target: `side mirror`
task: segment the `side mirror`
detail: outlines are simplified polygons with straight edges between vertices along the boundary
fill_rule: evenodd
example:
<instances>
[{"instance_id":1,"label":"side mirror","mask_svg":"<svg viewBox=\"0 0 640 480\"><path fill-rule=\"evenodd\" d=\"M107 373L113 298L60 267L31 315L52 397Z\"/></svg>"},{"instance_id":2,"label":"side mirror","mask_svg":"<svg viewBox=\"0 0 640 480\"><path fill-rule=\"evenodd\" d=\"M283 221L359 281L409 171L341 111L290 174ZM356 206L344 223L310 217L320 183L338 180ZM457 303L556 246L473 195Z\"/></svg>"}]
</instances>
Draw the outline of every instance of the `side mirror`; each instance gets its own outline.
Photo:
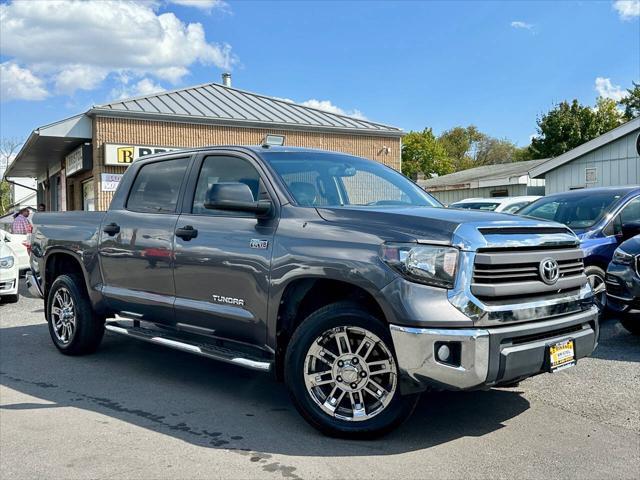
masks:
<instances>
[{"instance_id":1,"label":"side mirror","mask_svg":"<svg viewBox=\"0 0 640 480\"><path fill-rule=\"evenodd\" d=\"M263 200L255 201L251 190L248 185L238 182L215 183L207 192L204 207L210 209L232 211L250 212L260 216L264 216L270 212L272 205L270 200Z\"/></svg>"},{"instance_id":2,"label":"side mirror","mask_svg":"<svg viewBox=\"0 0 640 480\"><path fill-rule=\"evenodd\" d=\"M623 224L621 228L622 236L624 240L629 239L637 235L640 235L640 221L634 221L628 222Z\"/></svg>"}]
</instances>

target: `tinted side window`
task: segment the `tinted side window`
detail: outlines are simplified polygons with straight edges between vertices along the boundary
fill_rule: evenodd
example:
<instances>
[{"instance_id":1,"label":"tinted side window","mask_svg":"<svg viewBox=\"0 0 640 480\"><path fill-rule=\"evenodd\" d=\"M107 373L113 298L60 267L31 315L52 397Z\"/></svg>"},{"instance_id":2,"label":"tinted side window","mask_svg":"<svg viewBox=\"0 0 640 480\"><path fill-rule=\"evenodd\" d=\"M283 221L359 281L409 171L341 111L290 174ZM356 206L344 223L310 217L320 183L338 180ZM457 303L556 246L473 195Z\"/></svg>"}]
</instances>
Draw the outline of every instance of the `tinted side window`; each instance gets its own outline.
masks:
<instances>
[{"instance_id":1,"label":"tinted side window","mask_svg":"<svg viewBox=\"0 0 640 480\"><path fill-rule=\"evenodd\" d=\"M635 222L640 221L640 197L636 197L636 198L630 201L622 211L620 214L621 218L621 223L624 224L630 222Z\"/></svg>"},{"instance_id":2,"label":"tinted side window","mask_svg":"<svg viewBox=\"0 0 640 480\"><path fill-rule=\"evenodd\" d=\"M622 233L622 225L626 223L640 221L640 197L636 197L628 203L618 215L609 223L604 231L605 235L618 235Z\"/></svg>"},{"instance_id":3,"label":"tinted side window","mask_svg":"<svg viewBox=\"0 0 640 480\"><path fill-rule=\"evenodd\" d=\"M534 217L543 219L548 220L556 220L556 214L558 210L560 203L555 201L553 202L544 203L537 208L534 208L528 211L526 214Z\"/></svg>"},{"instance_id":4,"label":"tinted side window","mask_svg":"<svg viewBox=\"0 0 640 480\"><path fill-rule=\"evenodd\" d=\"M235 182L239 182L248 185L252 192L255 201L263 197L265 194L264 189L261 194L260 178L256 169L247 161L241 158L236 157L218 156L211 156L204 159L199 176L194 198L192 213L197 214L224 215L230 215L237 216L239 212L233 212L217 210L212 210L204 208L207 191L216 183Z\"/></svg>"},{"instance_id":5,"label":"tinted side window","mask_svg":"<svg viewBox=\"0 0 640 480\"><path fill-rule=\"evenodd\" d=\"M189 158L182 158L173 160L160 161L143 166L138 173L131 190L127 204L127 209L140 212L163 213L175 213L180 188L189 162Z\"/></svg>"}]
</instances>

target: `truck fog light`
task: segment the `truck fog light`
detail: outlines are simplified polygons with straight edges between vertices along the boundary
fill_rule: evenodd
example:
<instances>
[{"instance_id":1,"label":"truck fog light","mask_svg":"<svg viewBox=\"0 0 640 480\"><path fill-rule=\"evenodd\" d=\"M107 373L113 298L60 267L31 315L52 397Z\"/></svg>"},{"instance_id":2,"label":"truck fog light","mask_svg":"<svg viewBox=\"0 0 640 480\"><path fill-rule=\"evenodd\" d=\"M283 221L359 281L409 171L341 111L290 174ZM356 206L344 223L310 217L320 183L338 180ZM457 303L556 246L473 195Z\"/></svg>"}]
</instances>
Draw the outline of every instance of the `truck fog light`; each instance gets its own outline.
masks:
<instances>
[{"instance_id":1,"label":"truck fog light","mask_svg":"<svg viewBox=\"0 0 640 480\"><path fill-rule=\"evenodd\" d=\"M437 352L437 356L438 360L439 360L446 363L450 359L451 353L450 349L445 343L438 348Z\"/></svg>"},{"instance_id":2,"label":"truck fog light","mask_svg":"<svg viewBox=\"0 0 640 480\"><path fill-rule=\"evenodd\" d=\"M461 342L455 341L450 342L436 342L434 349L435 357L437 362L451 366L457 367L461 366L461 353L462 347Z\"/></svg>"}]
</instances>

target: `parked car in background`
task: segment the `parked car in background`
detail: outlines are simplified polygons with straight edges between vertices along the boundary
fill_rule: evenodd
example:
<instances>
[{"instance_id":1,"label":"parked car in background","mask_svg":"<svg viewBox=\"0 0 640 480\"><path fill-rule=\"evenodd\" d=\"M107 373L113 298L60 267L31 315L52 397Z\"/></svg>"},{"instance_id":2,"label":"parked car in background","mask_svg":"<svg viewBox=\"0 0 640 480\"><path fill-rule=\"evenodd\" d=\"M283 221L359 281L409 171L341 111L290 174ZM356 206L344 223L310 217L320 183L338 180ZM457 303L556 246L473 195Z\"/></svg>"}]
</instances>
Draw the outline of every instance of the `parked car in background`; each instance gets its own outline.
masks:
<instances>
[{"instance_id":1,"label":"parked car in background","mask_svg":"<svg viewBox=\"0 0 640 480\"><path fill-rule=\"evenodd\" d=\"M10 246L16 256L17 267L21 274L25 273L30 268L29 257L29 253L26 245L29 241L28 235L12 234L3 230L0 230L0 241Z\"/></svg>"},{"instance_id":2,"label":"parked car in background","mask_svg":"<svg viewBox=\"0 0 640 480\"><path fill-rule=\"evenodd\" d=\"M14 303L18 301L18 289L19 271L15 253L9 243L10 242L0 241L0 300L5 303Z\"/></svg>"},{"instance_id":3,"label":"parked car in background","mask_svg":"<svg viewBox=\"0 0 640 480\"><path fill-rule=\"evenodd\" d=\"M581 247L584 251L585 270L595 294L597 303L601 311L606 307L607 299L605 281L605 273L616 249L622 241L634 235L634 223L640 221L640 186L590 188L549 195L538 200L520 210L517 214L563 223L574 231L580 239Z\"/></svg>"},{"instance_id":4,"label":"parked car in background","mask_svg":"<svg viewBox=\"0 0 640 480\"><path fill-rule=\"evenodd\" d=\"M506 213L514 213L538 199L542 197L539 196L516 196L512 197L490 198L470 198L455 202L449 205L450 208L458 208L479 210L492 211Z\"/></svg>"},{"instance_id":5,"label":"parked car in background","mask_svg":"<svg viewBox=\"0 0 640 480\"><path fill-rule=\"evenodd\" d=\"M623 242L615 251L606 273L606 287L609 305L610 309L622 315L620 319L622 325L630 332L636 335L640 335L640 321L624 314L633 309L640 309L640 222L636 223L639 234Z\"/></svg>"}]
</instances>

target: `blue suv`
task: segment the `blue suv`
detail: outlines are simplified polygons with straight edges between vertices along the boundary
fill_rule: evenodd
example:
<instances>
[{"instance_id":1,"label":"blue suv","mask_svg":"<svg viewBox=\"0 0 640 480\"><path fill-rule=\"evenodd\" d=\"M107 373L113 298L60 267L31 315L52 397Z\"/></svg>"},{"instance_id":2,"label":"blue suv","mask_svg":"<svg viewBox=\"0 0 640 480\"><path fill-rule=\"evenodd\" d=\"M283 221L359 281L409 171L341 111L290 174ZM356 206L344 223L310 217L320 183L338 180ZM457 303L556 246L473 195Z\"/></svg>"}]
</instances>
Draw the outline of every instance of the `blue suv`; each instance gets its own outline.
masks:
<instances>
[{"instance_id":1,"label":"blue suv","mask_svg":"<svg viewBox=\"0 0 640 480\"><path fill-rule=\"evenodd\" d=\"M519 214L563 223L573 230L581 240L581 247L584 252L585 272L588 277L595 294L598 306L602 311L606 305L605 272L615 250L622 241L636 233L637 223L640 219L640 186L589 188L550 195L537 200L517 212Z\"/></svg>"}]
</instances>

